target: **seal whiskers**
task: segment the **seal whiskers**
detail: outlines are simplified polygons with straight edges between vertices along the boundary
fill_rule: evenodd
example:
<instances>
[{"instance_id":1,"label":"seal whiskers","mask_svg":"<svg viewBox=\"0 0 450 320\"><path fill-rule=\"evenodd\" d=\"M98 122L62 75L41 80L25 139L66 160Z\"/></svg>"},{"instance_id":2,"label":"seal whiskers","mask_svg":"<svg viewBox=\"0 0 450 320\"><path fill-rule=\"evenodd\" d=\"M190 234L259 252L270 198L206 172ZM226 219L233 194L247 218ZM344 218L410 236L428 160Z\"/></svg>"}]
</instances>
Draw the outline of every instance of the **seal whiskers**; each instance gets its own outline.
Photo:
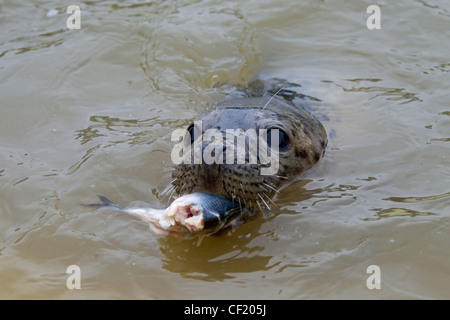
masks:
<instances>
[{"instance_id":1,"label":"seal whiskers","mask_svg":"<svg viewBox=\"0 0 450 320\"><path fill-rule=\"evenodd\" d=\"M276 92L269 100L264 106L262 109L263 111L267 106L279 93L290 85L296 82L297 81L301 80L302 79L297 79L295 80L290 82L286 85L284 87L280 87Z\"/></svg>"},{"instance_id":2,"label":"seal whiskers","mask_svg":"<svg viewBox=\"0 0 450 320\"><path fill-rule=\"evenodd\" d=\"M271 189L277 193L279 193L279 191L277 189L270 185L264 182L262 184L267 187Z\"/></svg>"},{"instance_id":3,"label":"seal whiskers","mask_svg":"<svg viewBox=\"0 0 450 320\"><path fill-rule=\"evenodd\" d=\"M264 204L269 211L270 209L270 207L269 206L263 198L258 192L257 194L258 196Z\"/></svg>"}]
</instances>

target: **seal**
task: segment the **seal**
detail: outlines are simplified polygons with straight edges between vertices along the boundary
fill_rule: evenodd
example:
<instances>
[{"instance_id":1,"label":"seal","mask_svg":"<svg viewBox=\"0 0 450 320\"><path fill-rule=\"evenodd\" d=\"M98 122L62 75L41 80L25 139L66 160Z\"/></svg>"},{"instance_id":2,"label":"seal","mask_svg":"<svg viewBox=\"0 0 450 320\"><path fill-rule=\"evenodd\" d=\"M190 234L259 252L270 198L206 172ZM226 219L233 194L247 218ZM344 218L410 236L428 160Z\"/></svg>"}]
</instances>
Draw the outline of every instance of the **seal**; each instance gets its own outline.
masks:
<instances>
[{"instance_id":1,"label":"seal","mask_svg":"<svg viewBox=\"0 0 450 320\"><path fill-rule=\"evenodd\" d=\"M272 199L281 187L315 165L324 154L327 141L327 134L322 124L313 114L303 107L273 95L272 97L248 97L233 99L220 103L213 109L198 116L187 128L187 134L186 141L193 146L209 129L221 133L224 137L230 132L246 132L250 129L265 133L258 135L258 146L264 140L268 148L268 152L277 155L277 170L272 174L261 174L261 170L269 166L258 154L256 163L251 162L251 156L247 153L244 163L239 162L239 148L231 155L232 161L208 163L203 159L201 163L191 163L194 150L183 155L185 161L175 166L172 174L171 191L181 195L197 192L205 192L219 194L232 199L247 208L264 207L270 208L269 203L273 203ZM213 141L200 141L201 150L214 150L211 155L218 159L224 159L230 155L226 153L226 143L221 150L216 144L213 149L210 144L217 143L216 137ZM245 149L248 149L251 139L246 135Z\"/></svg>"},{"instance_id":2,"label":"seal","mask_svg":"<svg viewBox=\"0 0 450 320\"><path fill-rule=\"evenodd\" d=\"M282 186L290 182L299 175L314 166L324 154L327 141L326 131L318 119L301 104L293 102L305 96L290 90L279 89L270 97L248 96L251 86L243 88L245 97L230 99L219 104L215 108L200 115L184 130L179 143L183 147L180 152L172 152L172 157L178 153L177 164L172 173L173 181L162 193L176 193L180 196L166 209L156 209L149 207L123 207L113 203L103 196L99 196L101 203L89 204L88 207L126 212L149 223L151 229L159 234L171 234L186 238L192 235L213 234L229 226L234 226L243 221L258 209L266 208L271 209L270 203L275 204L272 199ZM207 157L197 157L203 154Z\"/></svg>"}]
</instances>

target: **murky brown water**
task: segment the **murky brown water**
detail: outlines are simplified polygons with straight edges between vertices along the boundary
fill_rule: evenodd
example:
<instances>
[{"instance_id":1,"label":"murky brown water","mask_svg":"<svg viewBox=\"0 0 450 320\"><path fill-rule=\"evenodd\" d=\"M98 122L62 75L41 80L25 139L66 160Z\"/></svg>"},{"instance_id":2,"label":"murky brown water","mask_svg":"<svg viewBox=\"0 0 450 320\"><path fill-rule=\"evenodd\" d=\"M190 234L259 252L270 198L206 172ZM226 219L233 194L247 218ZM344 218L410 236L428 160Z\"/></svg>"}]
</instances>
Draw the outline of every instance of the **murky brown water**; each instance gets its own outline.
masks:
<instances>
[{"instance_id":1,"label":"murky brown water","mask_svg":"<svg viewBox=\"0 0 450 320\"><path fill-rule=\"evenodd\" d=\"M381 30L367 30L366 23L368 2L356 1L134 1L81 1L81 30L67 30L67 5L49 1L3 1L0 5L0 260L0 299L131 298L269 299L330 298L450 298L450 169L450 97L450 6L445 0L391 1L381 6ZM306 93L323 101L313 107L322 117L330 138L326 155L315 168L280 194L277 213L246 223L232 233L197 241L154 236L145 223L119 213L97 212L79 205L96 201L95 194L102 194L123 205L139 200L157 208L167 205L157 197L170 179L170 132L185 125L214 99L224 95L213 86L219 83L242 84L254 76L269 77L280 76L302 83ZM66 289L67 266L75 264L81 267L81 290ZM368 290L366 268L375 264L381 269L381 289Z\"/></svg>"}]
</instances>

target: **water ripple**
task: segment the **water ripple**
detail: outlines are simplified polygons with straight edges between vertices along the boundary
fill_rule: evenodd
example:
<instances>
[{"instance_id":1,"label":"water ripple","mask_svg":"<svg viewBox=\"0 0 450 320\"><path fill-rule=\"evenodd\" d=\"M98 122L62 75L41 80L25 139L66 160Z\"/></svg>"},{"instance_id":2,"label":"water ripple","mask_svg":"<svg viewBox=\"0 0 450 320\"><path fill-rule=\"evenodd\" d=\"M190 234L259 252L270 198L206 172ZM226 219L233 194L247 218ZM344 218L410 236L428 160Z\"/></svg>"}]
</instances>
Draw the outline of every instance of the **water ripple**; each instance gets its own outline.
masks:
<instances>
[{"instance_id":1,"label":"water ripple","mask_svg":"<svg viewBox=\"0 0 450 320\"><path fill-rule=\"evenodd\" d=\"M378 93L369 99L374 99L378 97L385 96L389 97L385 100L407 100L401 104L405 104L414 101L422 101L417 95L417 93L409 92L405 91L405 88L393 88L376 86L366 87L355 87L348 88L338 85L346 92L373 92Z\"/></svg>"},{"instance_id":2,"label":"water ripple","mask_svg":"<svg viewBox=\"0 0 450 320\"><path fill-rule=\"evenodd\" d=\"M387 209L375 209L372 211L377 211L376 215L378 216L375 218L366 218L362 220L367 221L374 221L379 220L383 218L386 218L402 216L408 216L412 217L419 216L425 216L436 215L436 213L430 212L424 212L403 208L391 208Z\"/></svg>"},{"instance_id":3,"label":"water ripple","mask_svg":"<svg viewBox=\"0 0 450 320\"><path fill-rule=\"evenodd\" d=\"M438 195L437 195L418 197L395 197L383 198L382 200L397 202L406 203L412 203L426 201L435 200L447 197L450 197L450 192L442 194Z\"/></svg>"},{"instance_id":4,"label":"water ripple","mask_svg":"<svg viewBox=\"0 0 450 320\"><path fill-rule=\"evenodd\" d=\"M109 137L108 142L111 144L127 143L131 146L142 144L150 144L162 135L167 134L167 130L162 130L165 128L177 127L181 124L184 124L184 121L179 119L169 120L171 119L163 120L158 117L159 116L142 120L134 119L123 119L106 116L99 116L95 115L90 117L90 122L96 123L85 128L76 131L75 139L80 141L82 145L92 141L100 137ZM152 131L148 129L152 127Z\"/></svg>"}]
</instances>

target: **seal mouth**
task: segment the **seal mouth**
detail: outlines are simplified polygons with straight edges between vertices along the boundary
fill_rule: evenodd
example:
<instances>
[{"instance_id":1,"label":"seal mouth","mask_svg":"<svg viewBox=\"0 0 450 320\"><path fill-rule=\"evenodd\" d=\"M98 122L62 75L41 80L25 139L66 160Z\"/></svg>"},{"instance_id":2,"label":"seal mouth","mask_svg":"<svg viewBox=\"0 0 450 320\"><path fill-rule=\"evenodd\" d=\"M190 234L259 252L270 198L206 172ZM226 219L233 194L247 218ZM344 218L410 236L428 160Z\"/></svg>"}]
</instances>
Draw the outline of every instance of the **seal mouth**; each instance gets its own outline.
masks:
<instances>
[{"instance_id":1,"label":"seal mouth","mask_svg":"<svg viewBox=\"0 0 450 320\"><path fill-rule=\"evenodd\" d=\"M256 206L262 211L264 207L270 211L273 203L272 197L279 192L279 185L287 179L287 177L281 176L263 176L259 174L260 170L260 165L251 165L245 164L239 165L229 165L225 164L219 165L212 165L216 170L210 170L211 165L192 165L180 164L175 169L172 176L174 179L169 187L164 190L162 194L168 194L171 192L181 195L197 192L203 192L212 193L223 196L237 203L240 208L251 208ZM190 208L190 214L196 215ZM198 227L198 222L193 225ZM213 171L214 175L209 174Z\"/></svg>"}]
</instances>

